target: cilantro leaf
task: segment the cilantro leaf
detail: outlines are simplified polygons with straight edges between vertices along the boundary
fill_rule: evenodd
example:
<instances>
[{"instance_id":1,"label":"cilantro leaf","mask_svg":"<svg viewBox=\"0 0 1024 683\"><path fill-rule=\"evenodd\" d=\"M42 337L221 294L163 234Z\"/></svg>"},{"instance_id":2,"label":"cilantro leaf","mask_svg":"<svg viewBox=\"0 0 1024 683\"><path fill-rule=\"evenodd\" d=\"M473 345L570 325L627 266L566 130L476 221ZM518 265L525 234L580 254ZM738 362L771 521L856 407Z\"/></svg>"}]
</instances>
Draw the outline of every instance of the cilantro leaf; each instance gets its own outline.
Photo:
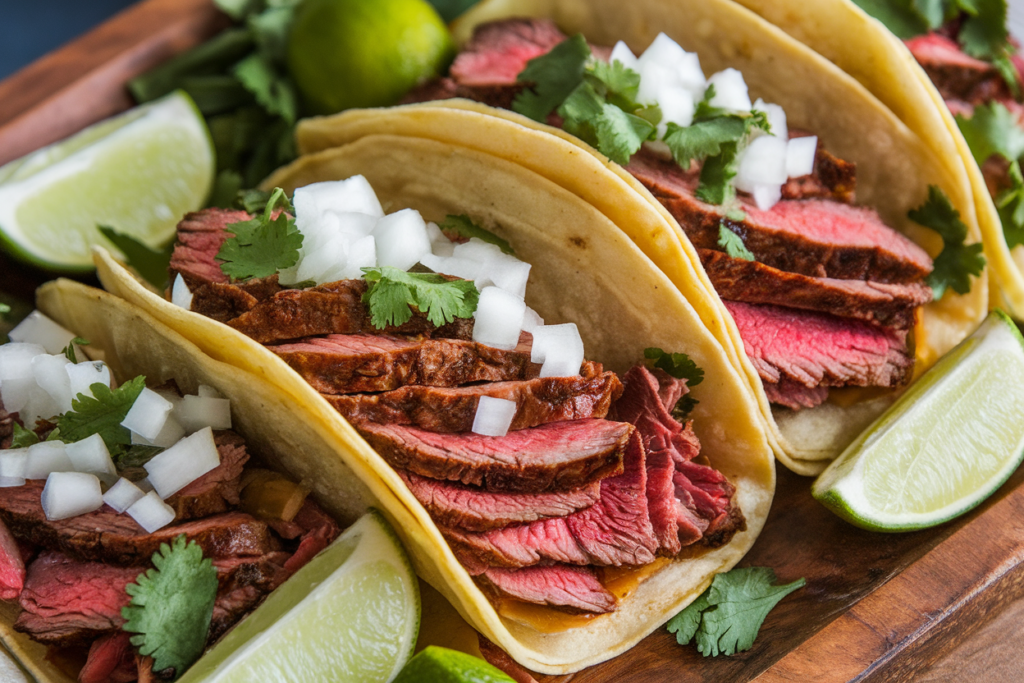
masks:
<instances>
[{"instance_id":1,"label":"cilantro leaf","mask_svg":"<svg viewBox=\"0 0 1024 683\"><path fill-rule=\"evenodd\" d=\"M958 114L955 119L978 165L982 165L992 156L997 154L1009 161L1017 160L1024 152L1024 131L1017 122L1017 118L1004 104L994 101L986 105L981 105L975 108L970 119Z\"/></svg>"},{"instance_id":2,"label":"cilantro leaf","mask_svg":"<svg viewBox=\"0 0 1024 683\"><path fill-rule=\"evenodd\" d=\"M261 54L255 53L240 61L233 69L233 73L243 87L254 95L257 102L271 114L279 116L291 125L296 121L298 110L298 98L294 87L288 78L280 74L271 62Z\"/></svg>"},{"instance_id":3,"label":"cilantro leaf","mask_svg":"<svg viewBox=\"0 0 1024 683\"><path fill-rule=\"evenodd\" d=\"M262 215L249 220L230 224L225 227L235 235L223 243L216 258L223 262L222 269L224 273L237 280L271 276L281 269L296 265L304 236L296 230L294 220L287 212L293 210L281 188L276 188L266 206ZM282 204L282 210L276 219L271 216L278 204Z\"/></svg>"},{"instance_id":4,"label":"cilantro leaf","mask_svg":"<svg viewBox=\"0 0 1024 683\"><path fill-rule=\"evenodd\" d=\"M732 257L750 261L756 260L753 254L746 247L741 237L730 229L724 222L720 222L718 245L724 248L727 254Z\"/></svg>"},{"instance_id":5,"label":"cilantro leaf","mask_svg":"<svg viewBox=\"0 0 1024 683\"><path fill-rule=\"evenodd\" d=\"M513 110L539 122L544 122L549 114L557 108L576 88L583 80L584 68L592 52L581 33L560 43L547 53L529 61L524 69L517 77L517 82L527 84L527 88L516 97L512 105Z\"/></svg>"},{"instance_id":6,"label":"cilantro leaf","mask_svg":"<svg viewBox=\"0 0 1024 683\"><path fill-rule=\"evenodd\" d=\"M773 585L776 579L773 569L763 567L747 567L716 575L711 585L704 593L667 623L667 629L676 635L678 644L685 645L695 639L699 651L705 656L731 655L750 649L766 616L782 598L807 584L803 578L782 586Z\"/></svg>"},{"instance_id":7,"label":"cilantro leaf","mask_svg":"<svg viewBox=\"0 0 1024 683\"><path fill-rule=\"evenodd\" d=\"M653 361L652 366L660 369L677 379L686 379L689 389L698 385L704 380L704 372L686 353L670 353L656 347L645 348L644 355L645 359Z\"/></svg>"},{"instance_id":8,"label":"cilantro leaf","mask_svg":"<svg viewBox=\"0 0 1024 683\"><path fill-rule=\"evenodd\" d=\"M469 215L449 215L439 224L439 228L446 233L451 233L468 238L476 238L488 243L496 245L506 254L515 254L508 242L473 222Z\"/></svg>"},{"instance_id":9,"label":"cilantro leaf","mask_svg":"<svg viewBox=\"0 0 1024 683\"><path fill-rule=\"evenodd\" d=\"M939 301L949 286L959 294L966 294L970 289L970 276L978 276L984 268L985 262L981 244L964 245L968 230L948 198L937 186L931 185L929 189L929 197L923 205L908 212L908 217L919 224L934 230L942 237L944 244L942 252L934 259L932 272L927 279L927 284L932 288L934 299Z\"/></svg>"},{"instance_id":10,"label":"cilantro leaf","mask_svg":"<svg viewBox=\"0 0 1024 683\"><path fill-rule=\"evenodd\" d=\"M161 447L138 444L133 444L113 458L117 469L121 470L141 467L154 457L165 449Z\"/></svg>"},{"instance_id":11,"label":"cilantro leaf","mask_svg":"<svg viewBox=\"0 0 1024 683\"><path fill-rule=\"evenodd\" d=\"M200 547L194 542L187 542L183 534L176 537L170 546L161 543L160 550L151 557L155 567L138 576L135 583L126 585L126 592L132 597L129 605L122 608L121 614L126 621L122 627L124 631L135 634L130 639L142 655L154 657L154 671L172 669L178 677L201 655L205 646L218 586L217 575L210 559L204 558Z\"/></svg>"},{"instance_id":12,"label":"cilantro leaf","mask_svg":"<svg viewBox=\"0 0 1024 683\"><path fill-rule=\"evenodd\" d=\"M71 363L77 364L78 362L76 357L75 346L81 346L90 345L89 341L81 337L76 337L61 351Z\"/></svg>"},{"instance_id":13,"label":"cilantro leaf","mask_svg":"<svg viewBox=\"0 0 1024 683\"><path fill-rule=\"evenodd\" d=\"M364 278L371 283L362 300L369 305L372 324L379 329L392 325L397 326L407 322L412 316L411 306L417 307L435 327L452 322L456 317L465 318L471 317L479 300L479 292L473 282L468 280L450 280L441 275L432 273L409 273L393 267L384 266L375 268L363 268Z\"/></svg>"},{"instance_id":14,"label":"cilantro leaf","mask_svg":"<svg viewBox=\"0 0 1024 683\"><path fill-rule=\"evenodd\" d=\"M625 111L633 111L642 107L636 101L640 84L640 74L616 60L610 63L594 59L589 62L586 68L584 78L603 93L608 102Z\"/></svg>"},{"instance_id":15,"label":"cilantro leaf","mask_svg":"<svg viewBox=\"0 0 1024 683\"><path fill-rule=\"evenodd\" d=\"M616 163L627 164L630 158L656 130L655 125L640 117L624 111L615 105L607 103L588 81L580 84L558 109L559 115L563 117L565 130L590 143Z\"/></svg>"},{"instance_id":16,"label":"cilantro leaf","mask_svg":"<svg viewBox=\"0 0 1024 683\"><path fill-rule=\"evenodd\" d=\"M121 453L124 447L131 444L131 432L120 424L145 386L145 377L139 376L114 390L101 383L95 383L90 386L93 398L80 393L72 402L73 410L60 415L57 422L61 440L67 443L76 442L95 434L100 434L112 455Z\"/></svg>"},{"instance_id":17,"label":"cilantro leaf","mask_svg":"<svg viewBox=\"0 0 1024 683\"><path fill-rule=\"evenodd\" d=\"M38 435L34 432L21 426L17 421L12 422L13 430L13 436L10 448L25 448L40 442Z\"/></svg>"},{"instance_id":18,"label":"cilantro leaf","mask_svg":"<svg viewBox=\"0 0 1024 683\"><path fill-rule=\"evenodd\" d=\"M1011 46L999 53L992 59L992 63L1008 86L1014 99L1020 100L1022 96L1022 85L1020 79L1020 73L1011 58Z\"/></svg>"},{"instance_id":19,"label":"cilantro leaf","mask_svg":"<svg viewBox=\"0 0 1024 683\"><path fill-rule=\"evenodd\" d=\"M729 115L729 111L725 108L717 107L711 104L716 94L715 85L710 83L705 90L701 100L696 104L693 121L698 122Z\"/></svg>"},{"instance_id":20,"label":"cilantro leaf","mask_svg":"<svg viewBox=\"0 0 1024 683\"><path fill-rule=\"evenodd\" d=\"M174 245L173 239L161 251L154 250L127 234L117 232L114 228L103 225L97 225L99 231L123 253L129 266L133 268L148 282L158 289L162 289L166 286L168 279L168 269Z\"/></svg>"},{"instance_id":21,"label":"cilantro leaf","mask_svg":"<svg viewBox=\"0 0 1024 683\"><path fill-rule=\"evenodd\" d=\"M907 39L926 33L930 28L927 20L918 9L914 0L853 0L853 2L866 12L880 21L894 34L902 39Z\"/></svg>"},{"instance_id":22,"label":"cilantro leaf","mask_svg":"<svg viewBox=\"0 0 1024 683\"><path fill-rule=\"evenodd\" d=\"M968 16L963 23L957 39L966 54L977 58L990 60L1007 50L1009 34L1006 27L1007 9L1006 0L975 0L974 5L976 12L973 16Z\"/></svg>"},{"instance_id":23,"label":"cilantro leaf","mask_svg":"<svg viewBox=\"0 0 1024 683\"><path fill-rule=\"evenodd\" d=\"M721 155L725 144L738 141L744 134L746 126L739 116L725 116L694 123L687 127L682 127L672 122L668 123L664 142L668 145L677 164L684 169L689 168L693 160L702 161L706 158Z\"/></svg>"},{"instance_id":24,"label":"cilantro leaf","mask_svg":"<svg viewBox=\"0 0 1024 683\"><path fill-rule=\"evenodd\" d=\"M265 211L273 193L270 191L255 189L247 189L238 191L234 202L241 208L250 213L255 214Z\"/></svg>"},{"instance_id":25,"label":"cilantro leaf","mask_svg":"<svg viewBox=\"0 0 1024 683\"><path fill-rule=\"evenodd\" d=\"M735 198L735 188L731 182L737 173L738 155L737 143L724 143L720 154L706 159L702 168L698 187L695 195L703 201L718 205L724 204Z\"/></svg>"},{"instance_id":26,"label":"cilantro leaf","mask_svg":"<svg viewBox=\"0 0 1024 683\"><path fill-rule=\"evenodd\" d=\"M1009 167L1009 176L1012 186L1001 191L995 199L996 206L1000 217L1007 246L1011 249L1018 245L1024 244L1024 180L1019 163L1016 159Z\"/></svg>"}]
</instances>

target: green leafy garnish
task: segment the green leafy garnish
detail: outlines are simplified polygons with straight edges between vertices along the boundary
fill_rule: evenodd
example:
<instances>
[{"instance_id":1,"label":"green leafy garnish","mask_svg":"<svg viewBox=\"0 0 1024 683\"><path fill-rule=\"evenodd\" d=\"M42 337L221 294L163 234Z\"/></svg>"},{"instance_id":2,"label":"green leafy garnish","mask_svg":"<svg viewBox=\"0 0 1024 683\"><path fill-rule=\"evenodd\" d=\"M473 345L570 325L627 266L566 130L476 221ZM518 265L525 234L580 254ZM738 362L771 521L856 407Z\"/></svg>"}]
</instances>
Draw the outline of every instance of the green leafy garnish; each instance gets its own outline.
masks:
<instances>
[{"instance_id":1,"label":"green leafy garnish","mask_svg":"<svg viewBox=\"0 0 1024 683\"><path fill-rule=\"evenodd\" d=\"M124 631L135 634L130 639L142 655L154 657L153 671L173 669L177 678L202 654L206 643L218 586L217 575L210 559L203 558L202 549L194 542L187 542L184 534L176 537L170 546L161 543L160 550L152 556L153 567L137 577L136 583L126 585L126 592L132 597L129 605L122 608L121 614L126 621L122 627Z\"/></svg>"},{"instance_id":2,"label":"green leafy garnish","mask_svg":"<svg viewBox=\"0 0 1024 683\"><path fill-rule=\"evenodd\" d=\"M750 649L766 616L782 598L807 584L803 578L782 586L773 585L776 579L773 569L763 567L749 567L730 571L715 576L710 587L696 600L669 621L666 626L669 632L675 633L678 644L685 645L695 638L698 649L704 656L732 655Z\"/></svg>"},{"instance_id":3,"label":"green leafy garnish","mask_svg":"<svg viewBox=\"0 0 1024 683\"><path fill-rule=\"evenodd\" d=\"M303 238L295 226L294 218L287 213L294 211L283 190L276 188L261 215L247 221L229 224L226 229L235 234L223 243L216 258L223 262L221 267L224 273L237 280L270 276L282 269L295 265L298 260ZM272 218L272 213L280 203L282 210L276 218Z\"/></svg>"},{"instance_id":4,"label":"green leafy garnish","mask_svg":"<svg viewBox=\"0 0 1024 683\"><path fill-rule=\"evenodd\" d=\"M270 114L278 115L290 124L296 121L298 109L298 98L294 86L288 78L279 72L272 62L259 53L254 53L237 64L234 68L233 73L243 87L254 95L257 101Z\"/></svg>"},{"instance_id":5,"label":"green leafy garnish","mask_svg":"<svg viewBox=\"0 0 1024 683\"><path fill-rule=\"evenodd\" d=\"M139 376L113 390L101 383L95 383L90 386L93 398L81 393L72 402L72 410L63 414L58 418L57 423L61 440L67 443L77 442L94 434L100 434L112 456L120 455L131 442L131 433L121 423L145 386L145 377Z\"/></svg>"},{"instance_id":6,"label":"green leafy garnish","mask_svg":"<svg viewBox=\"0 0 1024 683\"><path fill-rule=\"evenodd\" d=\"M71 363L78 363L75 350L75 346L81 346L90 345L89 341L81 337L76 337L61 351Z\"/></svg>"},{"instance_id":7,"label":"green leafy garnish","mask_svg":"<svg viewBox=\"0 0 1024 683\"><path fill-rule=\"evenodd\" d=\"M412 318L412 306L424 314L431 323L438 327L451 322L456 318L466 318L471 317L479 302L479 292L473 282L468 280L450 280L441 275L432 273L409 273L393 267L363 268L364 278L371 284L361 300L369 305L372 325L379 329L392 325L398 326Z\"/></svg>"},{"instance_id":8,"label":"green leafy garnish","mask_svg":"<svg viewBox=\"0 0 1024 683\"><path fill-rule=\"evenodd\" d=\"M645 359L652 361L651 365L664 371L676 379L686 379L689 389L698 385L704 380L704 372L686 353L670 353L656 347L645 348L644 355Z\"/></svg>"},{"instance_id":9,"label":"green leafy garnish","mask_svg":"<svg viewBox=\"0 0 1024 683\"><path fill-rule=\"evenodd\" d=\"M908 39L927 32L930 27L926 18L915 6L915 0L852 0L866 12L880 21L893 33L901 39Z\"/></svg>"},{"instance_id":10,"label":"green leafy garnish","mask_svg":"<svg viewBox=\"0 0 1024 683\"><path fill-rule=\"evenodd\" d=\"M1015 115L1003 104L997 102L992 102L975 108L970 119L958 114L955 119L978 165L983 165L992 155L999 155L1009 161L1018 160L1024 152L1024 130L1020 126Z\"/></svg>"},{"instance_id":11,"label":"green leafy garnish","mask_svg":"<svg viewBox=\"0 0 1024 683\"><path fill-rule=\"evenodd\" d=\"M980 243L965 245L968 229L946 195L937 186L931 185L928 198L922 206L907 212L910 219L939 233L944 243L943 249L934 260L932 273L927 277L927 284L932 288L935 301L940 300L948 287L960 294L966 294L970 289L970 277L980 275L984 268L986 262L982 252L983 248Z\"/></svg>"},{"instance_id":12,"label":"green leafy garnish","mask_svg":"<svg viewBox=\"0 0 1024 683\"><path fill-rule=\"evenodd\" d=\"M133 444L117 455L112 455L115 465L118 470L122 470L142 467L154 457L165 449L161 447L138 444Z\"/></svg>"},{"instance_id":13,"label":"green leafy garnish","mask_svg":"<svg viewBox=\"0 0 1024 683\"><path fill-rule=\"evenodd\" d=\"M239 191L236 197L235 202L239 207L250 213L254 214L264 212L271 199L273 192L256 189L247 189Z\"/></svg>"},{"instance_id":14,"label":"green leafy garnish","mask_svg":"<svg viewBox=\"0 0 1024 683\"><path fill-rule=\"evenodd\" d=\"M735 199L736 193L735 187L732 182L738 171L738 163L739 151L737 143L727 143L722 146L721 154L707 158L701 170L699 185L695 193L697 198L709 203L719 205L727 204Z\"/></svg>"},{"instance_id":15,"label":"green leafy garnish","mask_svg":"<svg viewBox=\"0 0 1024 683\"><path fill-rule=\"evenodd\" d=\"M499 247L505 253L513 256L514 252L508 242L473 222L469 216L464 215L449 215L439 224L439 228L446 233L453 233L466 238L476 238Z\"/></svg>"},{"instance_id":16,"label":"green leafy garnish","mask_svg":"<svg viewBox=\"0 0 1024 683\"><path fill-rule=\"evenodd\" d=\"M1024 244L1024 178L1021 171L1019 161L1015 160L1009 166L1009 178L1012 186L1001 191L994 200L1000 217L1007 246L1011 249L1018 245Z\"/></svg>"},{"instance_id":17,"label":"green leafy garnish","mask_svg":"<svg viewBox=\"0 0 1024 683\"><path fill-rule=\"evenodd\" d=\"M990 60L1007 51L1009 34L1006 27L1007 9L1006 0L974 0L973 5L974 13L965 19L958 34L958 40L965 53L976 58Z\"/></svg>"},{"instance_id":18,"label":"green leafy garnish","mask_svg":"<svg viewBox=\"0 0 1024 683\"><path fill-rule=\"evenodd\" d=\"M512 110L537 121L542 122L582 83L584 68L591 55L590 48L581 33L560 43L547 53L529 61L524 69L517 77L517 82L526 84L527 88L516 97L512 104Z\"/></svg>"},{"instance_id":19,"label":"green leafy garnish","mask_svg":"<svg viewBox=\"0 0 1024 683\"><path fill-rule=\"evenodd\" d=\"M13 422L13 436L10 448L26 448L40 442L38 435L35 432L23 427L17 422Z\"/></svg>"},{"instance_id":20,"label":"green leafy garnish","mask_svg":"<svg viewBox=\"0 0 1024 683\"><path fill-rule=\"evenodd\" d=\"M173 240L160 250L154 250L129 235L118 232L110 226L98 225L99 231L124 254L127 264L134 269L148 282L158 289L162 290L168 282L168 269L174 245Z\"/></svg>"},{"instance_id":21,"label":"green leafy garnish","mask_svg":"<svg viewBox=\"0 0 1024 683\"><path fill-rule=\"evenodd\" d=\"M564 118L563 129L591 144L616 163L625 165L646 139L650 139L656 130L656 126L646 119L608 102L599 90L589 81L585 81L579 85L559 108L558 113Z\"/></svg>"},{"instance_id":22,"label":"green leafy garnish","mask_svg":"<svg viewBox=\"0 0 1024 683\"><path fill-rule=\"evenodd\" d=\"M727 254L732 257L754 262L755 257L746 247L741 237L730 229L724 222L720 222L718 245L724 248Z\"/></svg>"}]
</instances>

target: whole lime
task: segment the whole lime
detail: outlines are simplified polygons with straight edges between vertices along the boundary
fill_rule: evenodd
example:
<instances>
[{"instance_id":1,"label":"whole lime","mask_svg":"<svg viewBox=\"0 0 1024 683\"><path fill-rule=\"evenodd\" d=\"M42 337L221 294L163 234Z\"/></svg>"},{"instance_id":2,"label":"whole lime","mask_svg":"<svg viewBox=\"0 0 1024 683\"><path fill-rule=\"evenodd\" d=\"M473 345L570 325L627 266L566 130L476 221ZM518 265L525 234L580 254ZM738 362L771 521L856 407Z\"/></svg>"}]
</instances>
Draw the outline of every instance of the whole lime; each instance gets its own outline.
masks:
<instances>
[{"instance_id":1,"label":"whole lime","mask_svg":"<svg viewBox=\"0 0 1024 683\"><path fill-rule=\"evenodd\" d=\"M349 108L393 105L416 84L437 74L446 67L455 52L451 37L437 11L426 0L304 0L297 10L290 32L287 58L289 69L309 109L314 113L327 114Z\"/></svg>"}]
</instances>

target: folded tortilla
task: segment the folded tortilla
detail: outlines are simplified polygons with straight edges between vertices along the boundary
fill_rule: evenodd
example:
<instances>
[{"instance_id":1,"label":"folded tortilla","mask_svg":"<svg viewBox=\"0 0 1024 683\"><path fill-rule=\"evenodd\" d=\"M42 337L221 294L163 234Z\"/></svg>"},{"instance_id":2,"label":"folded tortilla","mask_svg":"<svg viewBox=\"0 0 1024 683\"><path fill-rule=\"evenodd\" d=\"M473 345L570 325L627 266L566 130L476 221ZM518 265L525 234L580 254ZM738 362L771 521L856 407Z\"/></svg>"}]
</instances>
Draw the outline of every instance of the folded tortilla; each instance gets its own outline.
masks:
<instances>
[{"instance_id":1,"label":"folded tortilla","mask_svg":"<svg viewBox=\"0 0 1024 683\"><path fill-rule=\"evenodd\" d=\"M610 45L621 39L638 54L662 31L699 56L706 74L732 66L743 73L752 95L784 106L790 125L816 133L827 150L858 165L857 203L875 208L886 223L922 246L933 258L943 248L939 235L909 220L907 212L925 202L928 185L937 185L946 193L969 227L968 243L980 240L971 190L959 157L911 129L866 88L829 61L748 10L729 0L676 1L640 0L629 2L574 0L492 0L477 6L454 24L456 38L465 42L479 23L516 16L550 17L569 35L580 31L592 43ZM686 297L744 377L764 419L775 454L784 465L800 474L817 474L895 399L896 390L846 407L831 403L800 411L776 410L770 405L757 372L746 355L736 326L710 283L687 236L663 206L629 173L574 136L511 112L464 100L447 100L387 109L359 110L301 121L296 135L300 152L307 154L382 133L430 139L497 155L527 167L590 203L622 229ZM988 272L972 280L972 290L961 296L949 290L942 300L925 305L915 328L916 374L920 374L976 327L988 311Z\"/></svg>"}]
</instances>

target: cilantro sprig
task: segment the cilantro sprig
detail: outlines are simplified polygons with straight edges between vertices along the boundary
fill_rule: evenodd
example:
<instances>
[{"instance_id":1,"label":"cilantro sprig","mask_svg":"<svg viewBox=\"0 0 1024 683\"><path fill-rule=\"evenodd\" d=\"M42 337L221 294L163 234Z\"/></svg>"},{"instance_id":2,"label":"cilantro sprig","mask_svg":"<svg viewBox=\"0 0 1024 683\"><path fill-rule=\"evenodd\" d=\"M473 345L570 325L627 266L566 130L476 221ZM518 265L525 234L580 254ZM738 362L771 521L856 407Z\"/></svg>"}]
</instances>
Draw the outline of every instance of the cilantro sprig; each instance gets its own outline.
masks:
<instances>
[{"instance_id":1,"label":"cilantro sprig","mask_svg":"<svg viewBox=\"0 0 1024 683\"><path fill-rule=\"evenodd\" d=\"M1024 155L1024 130L1020 126L1015 115L1003 104L997 102L976 107L969 118L959 114L955 117L958 125L978 165L983 165L992 155L998 155L1009 161L1014 161Z\"/></svg>"},{"instance_id":2,"label":"cilantro sprig","mask_svg":"<svg viewBox=\"0 0 1024 683\"><path fill-rule=\"evenodd\" d=\"M81 337L75 337L67 346L62 349L62 352L69 361L76 364L78 363L75 348L77 346L85 346L90 344L89 341Z\"/></svg>"},{"instance_id":3,"label":"cilantro sprig","mask_svg":"<svg viewBox=\"0 0 1024 683\"><path fill-rule=\"evenodd\" d=\"M741 237L730 229L724 222L720 222L718 245L724 248L726 253L731 257L749 261L756 260L754 254L747 249Z\"/></svg>"},{"instance_id":4,"label":"cilantro sprig","mask_svg":"<svg viewBox=\"0 0 1024 683\"><path fill-rule=\"evenodd\" d=\"M290 215L294 210L282 188L275 188L262 213L247 221L229 224L225 228L234 235L224 241L216 257L222 263L221 267L224 273L236 280L243 280L270 276L285 268L293 266L298 260L303 237L295 226L294 218ZM278 205L282 210L276 218L271 217Z\"/></svg>"},{"instance_id":5,"label":"cilantro sprig","mask_svg":"<svg viewBox=\"0 0 1024 683\"><path fill-rule=\"evenodd\" d=\"M439 228L444 232L458 235L467 238L476 238L499 247L506 254L515 255L511 245L505 240L473 222L469 215L449 215L439 224Z\"/></svg>"},{"instance_id":6,"label":"cilantro sprig","mask_svg":"<svg viewBox=\"0 0 1024 683\"><path fill-rule=\"evenodd\" d=\"M130 605L122 608L123 630L134 635L130 639L142 655L154 657L153 671L174 670L176 677L181 675L202 653L206 643L218 586L217 574L210 559L203 557L202 549L194 542L188 542L183 534L176 537L170 546L163 543L151 559L155 567L138 576L135 583L126 585L126 591L131 597Z\"/></svg>"},{"instance_id":7,"label":"cilantro sprig","mask_svg":"<svg viewBox=\"0 0 1024 683\"><path fill-rule=\"evenodd\" d=\"M390 325L397 326L411 320L413 306L425 315L437 327L451 322L456 318L466 318L471 317L479 302L479 292L473 282L468 280L450 280L439 274L429 273L409 273L393 267L363 268L364 278L370 285L362 300L368 304L371 315L371 324L380 330Z\"/></svg>"},{"instance_id":8,"label":"cilantro sprig","mask_svg":"<svg viewBox=\"0 0 1024 683\"><path fill-rule=\"evenodd\" d=\"M139 376L113 390L101 383L95 383L90 386L92 397L80 393L72 402L72 410L61 415L57 420L57 428L60 440L70 443L82 440L94 434L100 434L112 456L120 455L131 443L131 433L121 423L145 386L145 376Z\"/></svg>"},{"instance_id":9,"label":"cilantro sprig","mask_svg":"<svg viewBox=\"0 0 1024 683\"><path fill-rule=\"evenodd\" d=\"M35 432L23 427L17 422L13 422L13 433L12 437L11 448L26 448L40 442L38 435Z\"/></svg>"},{"instance_id":10,"label":"cilantro sprig","mask_svg":"<svg viewBox=\"0 0 1024 683\"><path fill-rule=\"evenodd\" d=\"M699 651L705 656L731 655L750 649L766 616L786 596L807 584L803 578L785 585L774 585L776 578L773 570L765 567L748 567L729 571L715 576L710 587L696 600L669 621L666 626L668 631L675 634L679 644L686 645L695 639Z\"/></svg>"},{"instance_id":11,"label":"cilantro sprig","mask_svg":"<svg viewBox=\"0 0 1024 683\"><path fill-rule=\"evenodd\" d=\"M934 299L938 301L949 287L959 294L965 294L970 291L971 283L969 278L982 274L986 261L982 253L983 249L982 244L964 244L968 231L959 214L943 191L933 184L929 189L928 198L921 206L908 212L908 217L919 224L934 230L943 238L944 248L934 260L932 273L927 277L927 284L932 288Z\"/></svg>"},{"instance_id":12,"label":"cilantro sprig","mask_svg":"<svg viewBox=\"0 0 1024 683\"><path fill-rule=\"evenodd\" d=\"M686 379L688 389L698 385L704 380L704 372L686 353L670 353L656 347L645 348L644 355L649 362L650 366L661 369L676 379ZM676 420L683 422L699 401L688 393L683 395L669 411Z\"/></svg>"}]
</instances>

